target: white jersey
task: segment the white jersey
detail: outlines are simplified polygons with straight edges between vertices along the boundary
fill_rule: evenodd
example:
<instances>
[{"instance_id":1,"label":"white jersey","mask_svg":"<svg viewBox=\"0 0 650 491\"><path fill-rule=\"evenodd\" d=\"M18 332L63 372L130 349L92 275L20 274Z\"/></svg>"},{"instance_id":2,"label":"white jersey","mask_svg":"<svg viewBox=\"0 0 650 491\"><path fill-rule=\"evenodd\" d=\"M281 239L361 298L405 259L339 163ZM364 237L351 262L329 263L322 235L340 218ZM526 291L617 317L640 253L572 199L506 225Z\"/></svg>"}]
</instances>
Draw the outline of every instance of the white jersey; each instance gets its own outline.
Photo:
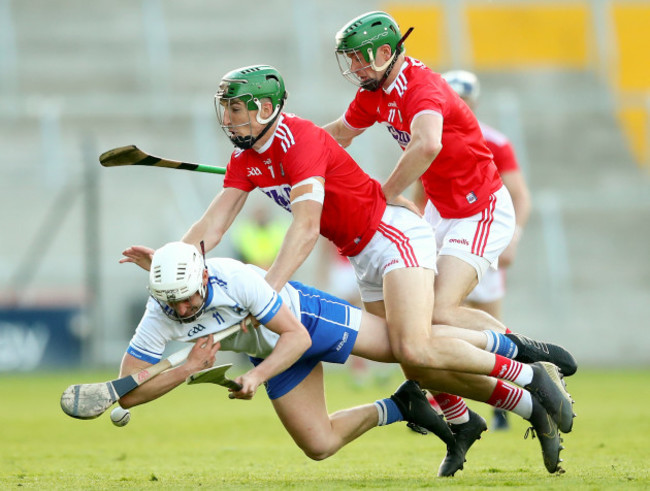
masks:
<instances>
[{"instance_id":1,"label":"white jersey","mask_svg":"<svg viewBox=\"0 0 650 491\"><path fill-rule=\"evenodd\" d=\"M144 314L129 345L127 352L135 357L151 363L160 361L166 344L171 341L191 342L210 334L217 333L241 321L251 314L257 318L262 325L257 328L249 329L247 334L241 331L221 341L221 350L246 353L250 356L261 358L267 357L276 345L279 335L269 330L263 325L274 317L282 304L286 304L295 316L300 320L300 300L297 292L288 282L279 296L264 279L266 272L260 268L227 258L213 258L206 261L209 277L205 310L194 322L184 324L167 316L158 302L150 296Z\"/></svg>"}]
</instances>

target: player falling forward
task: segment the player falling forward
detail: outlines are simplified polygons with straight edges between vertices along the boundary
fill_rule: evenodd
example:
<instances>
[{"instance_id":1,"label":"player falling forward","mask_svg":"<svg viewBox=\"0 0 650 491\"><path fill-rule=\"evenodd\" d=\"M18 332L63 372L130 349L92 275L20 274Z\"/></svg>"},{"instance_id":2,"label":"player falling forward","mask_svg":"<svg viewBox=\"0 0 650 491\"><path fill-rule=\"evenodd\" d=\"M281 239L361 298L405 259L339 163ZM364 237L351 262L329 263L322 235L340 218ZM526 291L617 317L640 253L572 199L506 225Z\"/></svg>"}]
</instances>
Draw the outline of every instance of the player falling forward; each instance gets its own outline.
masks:
<instances>
[{"instance_id":1,"label":"player falling forward","mask_svg":"<svg viewBox=\"0 0 650 491\"><path fill-rule=\"evenodd\" d=\"M432 335L431 320L435 263L434 236L428 224L415 213L403 207L386 204L380 184L364 173L352 158L322 129L308 121L282 111L286 95L283 79L276 69L264 64L232 70L223 77L215 101L222 128L237 148L231 157L224 180L224 188L212 202L201 219L190 228L183 241L197 245L204 240L208 251L218 244L243 206L250 191L259 188L281 207L292 213L293 219L279 252L264 278L278 292L311 252L320 234L331 240L354 266L366 310L387 319L391 348L408 376L417 367L444 368L455 340ZM470 441L463 437L455 439L442 468L442 475L451 475L462 467L467 449L486 427L479 415L465 411L473 416L472 429L478 428ZM495 369L494 359L471 360L473 356L482 357L484 352L477 350L468 357L458 357L465 364L476 364L472 370L488 374ZM127 260L149 269L149 250L133 248ZM480 334L484 348L488 343L494 351L503 355L507 350L492 331L489 335ZM560 426L563 431L570 429L570 416L564 415ZM492 394L495 390L485 381L478 380L483 390ZM560 363L559 358L537 351L549 361ZM508 398L497 398L500 404L509 405L517 402Z\"/></svg>"},{"instance_id":2,"label":"player falling forward","mask_svg":"<svg viewBox=\"0 0 650 491\"><path fill-rule=\"evenodd\" d=\"M327 415L323 387L322 362L344 363L350 354L380 362L395 362L385 321L322 291L294 282L287 283L278 295L264 279L265 270L230 259L216 258L205 261L193 245L175 241L160 248L153 254L149 283L152 298L123 359L120 376L132 374L160 361L166 344L173 340L191 342L199 339L184 365L164 373L122 397L119 404L126 408L155 399L181 384L190 374L213 365L218 349L247 353L255 367L235 380L243 387L233 392L234 398L251 399L261 384L265 384L267 392L280 419L299 447L311 458L319 460L327 457L374 426L405 420L425 427L442 438L449 447L455 441L446 424L433 410L415 381L404 382L391 398ZM560 442L556 420L565 425L563 409L572 406L553 365L548 363L526 365L483 351L459 339L448 338L448 345L454 347L443 362L453 370L466 370L462 357L480 353L488 361L484 370L476 363L476 372L489 371L494 363L504 369L500 377L527 387L528 391L502 381L508 397L520 401L512 410L530 421L540 437L545 465L549 472L558 471ZM463 395L487 402L498 392L496 380L490 377L419 368L412 371L422 386L431 389L454 387L462 380ZM205 338L245 319L252 314L262 325L235 334L216 344ZM462 329L440 326L435 335L448 336L467 333ZM493 386L493 391L481 389L485 384Z\"/></svg>"},{"instance_id":3,"label":"player falling forward","mask_svg":"<svg viewBox=\"0 0 650 491\"><path fill-rule=\"evenodd\" d=\"M485 312L462 305L464 298L476 285L488 268L495 267L497 259L510 242L515 229L515 217L511 199L499 176L474 115L442 78L419 61L405 55L402 45L410 31L403 37L396 22L386 12L368 12L346 23L336 35L336 52L342 74L360 88L343 117L323 127L343 146L348 146L354 138L376 123L382 123L404 151L386 182L381 187L388 202L420 178L427 197L437 212L439 220L430 222L435 234L438 253L433 316L433 324L447 324L471 329L510 333L502 323ZM470 446L480 435L485 423L468 409L462 399L448 394L442 394L435 397L455 433ZM519 350L533 349L522 337L511 335ZM576 367L565 367L569 376Z\"/></svg>"}]
</instances>

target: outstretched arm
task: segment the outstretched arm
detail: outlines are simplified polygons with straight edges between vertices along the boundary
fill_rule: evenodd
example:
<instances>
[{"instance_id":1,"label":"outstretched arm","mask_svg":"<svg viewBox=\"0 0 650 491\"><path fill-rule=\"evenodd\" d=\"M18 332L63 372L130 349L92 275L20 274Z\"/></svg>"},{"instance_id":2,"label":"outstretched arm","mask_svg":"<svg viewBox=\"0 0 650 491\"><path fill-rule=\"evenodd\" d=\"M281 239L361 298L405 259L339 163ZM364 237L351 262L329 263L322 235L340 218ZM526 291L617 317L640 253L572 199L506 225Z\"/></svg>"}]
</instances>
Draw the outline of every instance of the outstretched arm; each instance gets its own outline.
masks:
<instances>
[{"instance_id":1,"label":"outstretched arm","mask_svg":"<svg viewBox=\"0 0 650 491\"><path fill-rule=\"evenodd\" d=\"M312 193L314 184L303 184L292 188L290 197L292 209L293 220L286 234L280 249L265 278L272 288L279 292L312 251L320 234L320 224L322 209L321 202L310 199L296 202L295 200L308 193ZM324 183L322 178L316 177L319 182Z\"/></svg>"},{"instance_id":2,"label":"outstretched arm","mask_svg":"<svg viewBox=\"0 0 650 491\"><path fill-rule=\"evenodd\" d=\"M205 252L213 249L220 241L245 203L248 193L234 188L225 188L214 199L200 220L194 223L183 237L182 241L193 244L200 250L200 241L204 240ZM151 262L155 249L143 246L131 246L122 252L124 257L118 262L123 263L133 263L148 271L150 270Z\"/></svg>"},{"instance_id":3,"label":"outstretched arm","mask_svg":"<svg viewBox=\"0 0 650 491\"><path fill-rule=\"evenodd\" d=\"M329 133L341 146L345 148L351 144L353 138L361 134L365 130L357 130L351 128L344 123L342 118L340 118L322 127L323 129Z\"/></svg>"},{"instance_id":4,"label":"outstretched arm","mask_svg":"<svg viewBox=\"0 0 650 491\"><path fill-rule=\"evenodd\" d=\"M442 115L427 113L417 117L411 124L411 140L405 149L392 173L382 187L385 196L388 202L392 200L398 195L404 192L406 188L425 172L442 149L442 136L443 120Z\"/></svg>"},{"instance_id":5,"label":"outstretched arm","mask_svg":"<svg viewBox=\"0 0 650 491\"><path fill-rule=\"evenodd\" d=\"M177 367L164 372L125 395L118 402L124 408L128 408L151 401L165 394L184 382L189 375L214 365L216 354L220 347L220 343L213 340L214 336L210 335L197 340L185 363ZM120 369L120 377L122 377L136 373L152 365L139 359L125 352Z\"/></svg>"},{"instance_id":6,"label":"outstretched arm","mask_svg":"<svg viewBox=\"0 0 650 491\"><path fill-rule=\"evenodd\" d=\"M311 346L311 338L307 330L284 303L278 313L264 326L280 335L276 345L265 360L243 375L235 379L242 387L240 391L232 391L233 397L243 399L251 399L260 385L266 381L284 371L296 362Z\"/></svg>"},{"instance_id":7,"label":"outstretched arm","mask_svg":"<svg viewBox=\"0 0 650 491\"><path fill-rule=\"evenodd\" d=\"M118 263L133 263L148 271L150 270L153 255L155 251L154 249L144 246L131 246L122 252L124 257Z\"/></svg>"},{"instance_id":8,"label":"outstretched arm","mask_svg":"<svg viewBox=\"0 0 650 491\"><path fill-rule=\"evenodd\" d=\"M214 248L221 240L223 236L241 210L248 196L248 192L229 187L222 190L213 200L201 218L190 227L181 240L194 245L200 250L200 242L204 240L205 251L207 252Z\"/></svg>"}]
</instances>

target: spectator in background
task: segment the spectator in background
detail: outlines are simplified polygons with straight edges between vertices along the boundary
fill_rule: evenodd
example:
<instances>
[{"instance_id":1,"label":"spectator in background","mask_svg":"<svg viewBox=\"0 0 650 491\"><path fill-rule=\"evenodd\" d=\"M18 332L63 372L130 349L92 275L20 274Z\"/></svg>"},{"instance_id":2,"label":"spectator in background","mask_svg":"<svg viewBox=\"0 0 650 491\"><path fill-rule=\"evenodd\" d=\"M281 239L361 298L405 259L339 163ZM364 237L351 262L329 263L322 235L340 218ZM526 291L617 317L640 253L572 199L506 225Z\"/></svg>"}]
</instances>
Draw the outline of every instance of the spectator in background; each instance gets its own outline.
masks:
<instances>
[{"instance_id":1,"label":"spectator in background","mask_svg":"<svg viewBox=\"0 0 650 491\"><path fill-rule=\"evenodd\" d=\"M268 269L278 253L288 227L288 223L282 220L273 217L268 207L260 203L253 209L252 213L246 215L233 226L233 246L236 258L246 263L255 265L264 269Z\"/></svg>"},{"instance_id":2,"label":"spectator in background","mask_svg":"<svg viewBox=\"0 0 650 491\"><path fill-rule=\"evenodd\" d=\"M472 307L480 309L500 320L502 319L502 302L506 289L506 270L512 263L516 255L519 241L529 217L531 206L530 193L523 174L519 166L512 144L504 134L480 121L478 122L488 147L491 151L502 181L510 193L514 205L516 222L515 232L510 243L499 257L498 264L499 270L488 269L479 283L466 298L466 304ZM474 112L480 92L480 83L475 74L464 70L454 70L442 74L442 76L452 88ZM508 429L508 424L505 411L495 409L495 416L493 424L493 429Z\"/></svg>"}]
</instances>

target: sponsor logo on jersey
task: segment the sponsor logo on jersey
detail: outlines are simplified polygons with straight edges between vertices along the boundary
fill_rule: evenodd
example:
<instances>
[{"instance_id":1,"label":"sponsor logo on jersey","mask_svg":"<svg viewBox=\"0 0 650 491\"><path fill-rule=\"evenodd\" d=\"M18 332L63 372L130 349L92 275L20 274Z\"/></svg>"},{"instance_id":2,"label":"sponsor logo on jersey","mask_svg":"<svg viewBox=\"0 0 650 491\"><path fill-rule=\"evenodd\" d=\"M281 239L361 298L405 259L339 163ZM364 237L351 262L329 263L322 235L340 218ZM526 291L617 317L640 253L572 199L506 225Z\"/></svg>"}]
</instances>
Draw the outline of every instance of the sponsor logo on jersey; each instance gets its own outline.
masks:
<instances>
[{"instance_id":1,"label":"sponsor logo on jersey","mask_svg":"<svg viewBox=\"0 0 650 491\"><path fill-rule=\"evenodd\" d=\"M451 243L463 245L468 246L470 245L468 241L465 239L457 239L451 238L453 239L449 239L450 244Z\"/></svg>"},{"instance_id":2,"label":"sponsor logo on jersey","mask_svg":"<svg viewBox=\"0 0 650 491\"><path fill-rule=\"evenodd\" d=\"M396 108L398 107L397 103L393 101L394 102L389 102L387 106L390 107Z\"/></svg>"},{"instance_id":3,"label":"sponsor logo on jersey","mask_svg":"<svg viewBox=\"0 0 650 491\"><path fill-rule=\"evenodd\" d=\"M287 210L287 211L291 212L290 200L290 196L291 186L287 184L286 185L276 186L264 188L259 189L272 199L280 206Z\"/></svg>"},{"instance_id":4,"label":"sponsor logo on jersey","mask_svg":"<svg viewBox=\"0 0 650 491\"><path fill-rule=\"evenodd\" d=\"M410 141L410 136L407 132L398 130L390 125L386 125L389 132L398 143L401 147L406 147Z\"/></svg>"},{"instance_id":5,"label":"sponsor logo on jersey","mask_svg":"<svg viewBox=\"0 0 650 491\"><path fill-rule=\"evenodd\" d=\"M399 264L399 262L397 259L393 259L387 263L383 266L383 270L385 271L388 267L397 264Z\"/></svg>"},{"instance_id":6,"label":"sponsor logo on jersey","mask_svg":"<svg viewBox=\"0 0 650 491\"><path fill-rule=\"evenodd\" d=\"M466 197L467 202L471 204L477 201L477 198L474 192L471 192L467 194Z\"/></svg>"},{"instance_id":7,"label":"sponsor logo on jersey","mask_svg":"<svg viewBox=\"0 0 650 491\"><path fill-rule=\"evenodd\" d=\"M261 176L262 174L261 170L257 167L251 167L247 168L247 177L256 176Z\"/></svg>"}]
</instances>

